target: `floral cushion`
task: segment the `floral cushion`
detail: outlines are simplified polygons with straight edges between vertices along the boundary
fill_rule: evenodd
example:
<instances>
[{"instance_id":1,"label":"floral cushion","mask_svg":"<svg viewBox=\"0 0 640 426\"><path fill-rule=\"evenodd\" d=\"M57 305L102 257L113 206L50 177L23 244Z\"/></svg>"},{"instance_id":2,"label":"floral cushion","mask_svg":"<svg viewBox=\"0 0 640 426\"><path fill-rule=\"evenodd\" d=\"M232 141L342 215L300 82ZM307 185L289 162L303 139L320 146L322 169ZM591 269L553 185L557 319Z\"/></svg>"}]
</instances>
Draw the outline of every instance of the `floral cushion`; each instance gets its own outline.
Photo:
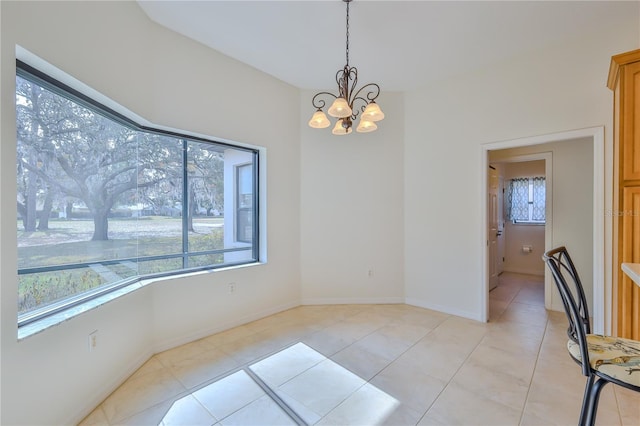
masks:
<instances>
[{"instance_id":1,"label":"floral cushion","mask_svg":"<svg viewBox=\"0 0 640 426\"><path fill-rule=\"evenodd\" d=\"M587 338L590 365L594 370L623 382L640 387L640 341L632 340L621 338L589 334ZM570 339L567 344L568 349L572 357L581 363L581 358L579 345Z\"/></svg>"}]
</instances>

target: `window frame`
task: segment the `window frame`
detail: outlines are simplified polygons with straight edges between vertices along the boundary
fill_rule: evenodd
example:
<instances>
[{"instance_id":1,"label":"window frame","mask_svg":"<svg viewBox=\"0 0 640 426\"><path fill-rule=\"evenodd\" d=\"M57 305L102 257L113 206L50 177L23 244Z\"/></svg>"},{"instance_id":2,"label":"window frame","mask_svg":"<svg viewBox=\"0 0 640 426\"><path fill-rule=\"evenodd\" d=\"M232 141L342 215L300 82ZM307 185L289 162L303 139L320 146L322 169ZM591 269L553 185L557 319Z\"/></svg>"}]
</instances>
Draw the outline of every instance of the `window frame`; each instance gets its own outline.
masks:
<instances>
[{"instance_id":1,"label":"window frame","mask_svg":"<svg viewBox=\"0 0 640 426\"><path fill-rule=\"evenodd\" d=\"M160 278L178 276L195 272L260 263L260 215L259 206L261 189L259 176L261 155L259 149L226 142L211 138L196 136L173 130L167 130L158 126L142 124L36 68L16 58L16 75L89 109L119 124L135 131L171 137L180 140L184 149L189 142L210 144L223 149L228 148L249 153L253 167L252 195L253 209L252 219L253 225L251 246L198 251L191 254L188 250L188 240L183 239L183 249L181 253L130 258L100 260L52 266L17 268L18 275L40 272L75 269L97 264L107 265L121 263L127 261L141 262L177 258L183 258L183 268L175 270L148 274L136 275L111 283L106 284L81 293L76 294L18 315L17 321L18 329L48 317L81 305L139 282ZM251 259L224 263L193 267L188 267L184 260L192 256L242 251L246 251L249 247L251 252ZM183 181L186 185L188 176L187 165L187 155L183 153ZM184 212L187 208L187 201L183 200L183 216L186 220ZM181 227L186 226L184 219Z\"/></svg>"}]
</instances>

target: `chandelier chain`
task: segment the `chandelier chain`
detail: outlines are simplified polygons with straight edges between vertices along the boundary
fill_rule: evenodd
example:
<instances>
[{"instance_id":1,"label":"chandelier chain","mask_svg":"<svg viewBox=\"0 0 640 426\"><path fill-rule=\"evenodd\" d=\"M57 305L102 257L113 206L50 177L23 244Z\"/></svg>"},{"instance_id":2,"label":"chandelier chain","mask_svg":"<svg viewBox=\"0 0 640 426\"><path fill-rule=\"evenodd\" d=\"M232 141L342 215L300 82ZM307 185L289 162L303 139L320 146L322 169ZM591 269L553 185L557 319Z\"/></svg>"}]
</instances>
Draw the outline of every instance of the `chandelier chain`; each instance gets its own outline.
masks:
<instances>
[{"instance_id":1,"label":"chandelier chain","mask_svg":"<svg viewBox=\"0 0 640 426\"><path fill-rule=\"evenodd\" d=\"M349 0L347 1L346 2L346 64L348 67L349 63L349 6L350 0Z\"/></svg>"}]
</instances>

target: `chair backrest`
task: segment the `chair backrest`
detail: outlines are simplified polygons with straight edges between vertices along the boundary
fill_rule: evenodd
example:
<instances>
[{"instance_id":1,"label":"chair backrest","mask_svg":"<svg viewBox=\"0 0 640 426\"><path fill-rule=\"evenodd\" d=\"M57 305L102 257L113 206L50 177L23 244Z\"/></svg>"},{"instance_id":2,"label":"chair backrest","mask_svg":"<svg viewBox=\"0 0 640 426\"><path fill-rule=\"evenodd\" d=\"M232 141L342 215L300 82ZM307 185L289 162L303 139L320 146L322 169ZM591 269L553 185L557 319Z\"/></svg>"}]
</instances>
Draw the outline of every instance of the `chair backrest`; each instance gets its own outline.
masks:
<instances>
[{"instance_id":1,"label":"chair backrest","mask_svg":"<svg viewBox=\"0 0 640 426\"><path fill-rule=\"evenodd\" d=\"M570 338L579 345L581 357L583 374L587 376L591 375L591 368L589 362L586 334L591 334L590 320L587 302L581 282L577 271L566 248L562 246L546 252L542 257L551 271L556 285L560 293L569 323L567 333Z\"/></svg>"}]
</instances>

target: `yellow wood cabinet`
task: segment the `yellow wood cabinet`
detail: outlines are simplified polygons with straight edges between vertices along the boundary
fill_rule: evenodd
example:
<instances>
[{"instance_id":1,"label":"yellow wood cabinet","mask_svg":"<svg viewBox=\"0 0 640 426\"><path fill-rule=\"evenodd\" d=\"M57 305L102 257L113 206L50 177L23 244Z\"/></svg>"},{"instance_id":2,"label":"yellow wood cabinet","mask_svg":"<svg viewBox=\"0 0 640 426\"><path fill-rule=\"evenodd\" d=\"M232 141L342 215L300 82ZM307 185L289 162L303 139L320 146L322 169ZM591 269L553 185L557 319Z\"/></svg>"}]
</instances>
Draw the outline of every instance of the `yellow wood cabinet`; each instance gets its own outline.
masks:
<instances>
[{"instance_id":1,"label":"yellow wood cabinet","mask_svg":"<svg viewBox=\"0 0 640 426\"><path fill-rule=\"evenodd\" d=\"M614 221L613 268L613 332L619 336L640 340L640 287L621 271L621 262L640 263L640 49L612 57L607 86L614 91L614 205L612 212Z\"/></svg>"}]
</instances>

